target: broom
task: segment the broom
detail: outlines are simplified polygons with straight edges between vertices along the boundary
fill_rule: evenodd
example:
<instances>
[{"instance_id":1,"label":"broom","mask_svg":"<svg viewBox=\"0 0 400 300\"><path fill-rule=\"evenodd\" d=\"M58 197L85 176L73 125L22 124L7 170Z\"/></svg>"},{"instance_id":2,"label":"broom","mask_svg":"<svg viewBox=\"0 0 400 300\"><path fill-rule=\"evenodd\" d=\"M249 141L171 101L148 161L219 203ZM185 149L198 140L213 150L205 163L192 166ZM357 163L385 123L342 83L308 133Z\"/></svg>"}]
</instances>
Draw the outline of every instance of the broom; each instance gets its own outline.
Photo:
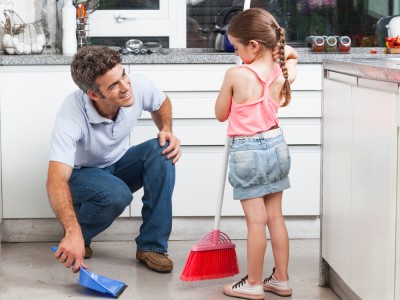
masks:
<instances>
[{"instance_id":1,"label":"broom","mask_svg":"<svg viewBox=\"0 0 400 300\"><path fill-rule=\"evenodd\" d=\"M227 137L224 150L224 159L219 188L219 198L218 198L213 230L201 239L197 244L193 246L181 275L180 279L184 281L191 281L213 279L223 278L235 275L239 273L235 246L227 235L219 230L222 207L225 185L229 152L229 138ZM249 9L251 0L245 0L243 10ZM241 64L241 60L238 55L236 62L237 66Z\"/></svg>"},{"instance_id":2,"label":"broom","mask_svg":"<svg viewBox=\"0 0 400 300\"><path fill-rule=\"evenodd\" d=\"M219 186L219 197L217 204L213 230L202 238L197 244L192 247L188 259L181 275L180 279L184 281L191 281L213 279L228 277L239 273L235 246L227 235L219 230L219 226L221 215L222 206L225 184L229 152L228 139L226 140L224 151L224 159L221 177L221 182Z\"/></svg>"}]
</instances>

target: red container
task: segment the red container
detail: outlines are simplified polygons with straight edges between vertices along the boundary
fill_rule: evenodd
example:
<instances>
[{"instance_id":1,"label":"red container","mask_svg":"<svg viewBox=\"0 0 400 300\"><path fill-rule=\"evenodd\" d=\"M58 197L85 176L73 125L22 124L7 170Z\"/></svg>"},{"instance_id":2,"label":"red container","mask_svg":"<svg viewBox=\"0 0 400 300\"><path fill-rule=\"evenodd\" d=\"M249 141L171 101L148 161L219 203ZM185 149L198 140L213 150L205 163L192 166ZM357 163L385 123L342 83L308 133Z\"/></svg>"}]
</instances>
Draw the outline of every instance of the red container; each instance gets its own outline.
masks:
<instances>
[{"instance_id":1,"label":"red container","mask_svg":"<svg viewBox=\"0 0 400 300\"><path fill-rule=\"evenodd\" d=\"M339 51L343 52L347 52L350 51L351 47L351 41L350 37L346 36L341 36L339 39Z\"/></svg>"},{"instance_id":2,"label":"red container","mask_svg":"<svg viewBox=\"0 0 400 300\"><path fill-rule=\"evenodd\" d=\"M325 39L321 36L315 36L313 40L312 46L312 50L317 52L321 52L325 50Z\"/></svg>"}]
</instances>

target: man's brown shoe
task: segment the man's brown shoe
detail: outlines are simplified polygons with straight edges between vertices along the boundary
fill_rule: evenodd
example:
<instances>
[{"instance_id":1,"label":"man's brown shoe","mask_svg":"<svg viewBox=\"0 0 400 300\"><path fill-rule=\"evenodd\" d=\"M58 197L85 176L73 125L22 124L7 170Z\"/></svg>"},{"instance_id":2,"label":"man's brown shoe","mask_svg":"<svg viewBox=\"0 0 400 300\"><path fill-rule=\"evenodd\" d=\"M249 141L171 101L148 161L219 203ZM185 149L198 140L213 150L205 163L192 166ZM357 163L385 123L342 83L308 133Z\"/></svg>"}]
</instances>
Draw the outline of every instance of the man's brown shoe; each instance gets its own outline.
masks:
<instances>
[{"instance_id":1,"label":"man's brown shoe","mask_svg":"<svg viewBox=\"0 0 400 300\"><path fill-rule=\"evenodd\" d=\"M161 253L155 252L142 252L138 250L137 249L136 255L136 259L142 263L143 263L149 268L157 272L163 273L167 273L173 270L173 262L168 258L168 254Z\"/></svg>"},{"instance_id":2,"label":"man's brown shoe","mask_svg":"<svg viewBox=\"0 0 400 300\"><path fill-rule=\"evenodd\" d=\"M93 252L90 246L85 246L85 254L84 258L87 259L88 259L92 256Z\"/></svg>"}]
</instances>

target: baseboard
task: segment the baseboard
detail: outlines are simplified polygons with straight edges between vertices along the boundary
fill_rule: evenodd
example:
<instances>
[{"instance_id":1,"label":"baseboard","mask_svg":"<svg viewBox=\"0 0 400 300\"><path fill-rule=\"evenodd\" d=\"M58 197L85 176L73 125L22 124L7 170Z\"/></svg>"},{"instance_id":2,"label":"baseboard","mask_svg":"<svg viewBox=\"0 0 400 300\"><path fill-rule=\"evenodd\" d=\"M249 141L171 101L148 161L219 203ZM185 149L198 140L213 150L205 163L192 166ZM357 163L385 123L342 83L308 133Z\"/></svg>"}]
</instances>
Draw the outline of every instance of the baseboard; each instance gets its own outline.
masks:
<instances>
[{"instance_id":1,"label":"baseboard","mask_svg":"<svg viewBox=\"0 0 400 300\"><path fill-rule=\"evenodd\" d=\"M59 241L63 235L63 229L57 219L5 219L0 223L3 227L3 231L1 237L1 242L48 242ZM169 240L197 240L212 230L214 217L173 217L173 229ZM120 217L107 230L97 236L94 241L113 241L133 240L138 234L142 219L137 217ZM320 238L320 218L316 216L305 217L285 217L285 220L290 239L316 238ZM244 217L222 217L221 222L220 230L228 234L231 239L246 239L247 233L246 223Z\"/></svg>"},{"instance_id":2,"label":"baseboard","mask_svg":"<svg viewBox=\"0 0 400 300\"><path fill-rule=\"evenodd\" d=\"M361 300L361 298L354 293L354 292L342 279L329 264L325 262L325 266L327 270L327 286L328 286L337 294L340 299L353 300Z\"/></svg>"}]
</instances>

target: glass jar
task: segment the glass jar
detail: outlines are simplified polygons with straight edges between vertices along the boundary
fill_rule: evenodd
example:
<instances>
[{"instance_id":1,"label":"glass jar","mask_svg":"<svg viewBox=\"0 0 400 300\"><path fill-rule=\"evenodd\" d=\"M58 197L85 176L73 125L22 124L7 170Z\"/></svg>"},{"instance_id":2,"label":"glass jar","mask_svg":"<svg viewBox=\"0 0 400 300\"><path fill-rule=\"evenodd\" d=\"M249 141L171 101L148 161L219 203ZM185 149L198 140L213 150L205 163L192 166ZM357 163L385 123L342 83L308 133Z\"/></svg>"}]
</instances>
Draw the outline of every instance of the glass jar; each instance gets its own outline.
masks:
<instances>
[{"instance_id":1,"label":"glass jar","mask_svg":"<svg viewBox=\"0 0 400 300\"><path fill-rule=\"evenodd\" d=\"M333 51L337 51L338 47L337 46L337 40L335 36L328 36L325 41L325 50L331 52Z\"/></svg>"},{"instance_id":2,"label":"glass jar","mask_svg":"<svg viewBox=\"0 0 400 300\"><path fill-rule=\"evenodd\" d=\"M313 51L320 52L324 51L325 47L325 39L321 36L315 36L313 40L312 49Z\"/></svg>"},{"instance_id":3,"label":"glass jar","mask_svg":"<svg viewBox=\"0 0 400 300\"><path fill-rule=\"evenodd\" d=\"M308 36L306 39L306 46L308 47L312 47L313 45L313 41L315 37L311 35L312 36Z\"/></svg>"},{"instance_id":4,"label":"glass jar","mask_svg":"<svg viewBox=\"0 0 400 300\"><path fill-rule=\"evenodd\" d=\"M339 51L343 52L347 52L350 51L351 47L351 41L350 37L346 36L341 36L339 39Z\"/></svg>"}]
</instances>

